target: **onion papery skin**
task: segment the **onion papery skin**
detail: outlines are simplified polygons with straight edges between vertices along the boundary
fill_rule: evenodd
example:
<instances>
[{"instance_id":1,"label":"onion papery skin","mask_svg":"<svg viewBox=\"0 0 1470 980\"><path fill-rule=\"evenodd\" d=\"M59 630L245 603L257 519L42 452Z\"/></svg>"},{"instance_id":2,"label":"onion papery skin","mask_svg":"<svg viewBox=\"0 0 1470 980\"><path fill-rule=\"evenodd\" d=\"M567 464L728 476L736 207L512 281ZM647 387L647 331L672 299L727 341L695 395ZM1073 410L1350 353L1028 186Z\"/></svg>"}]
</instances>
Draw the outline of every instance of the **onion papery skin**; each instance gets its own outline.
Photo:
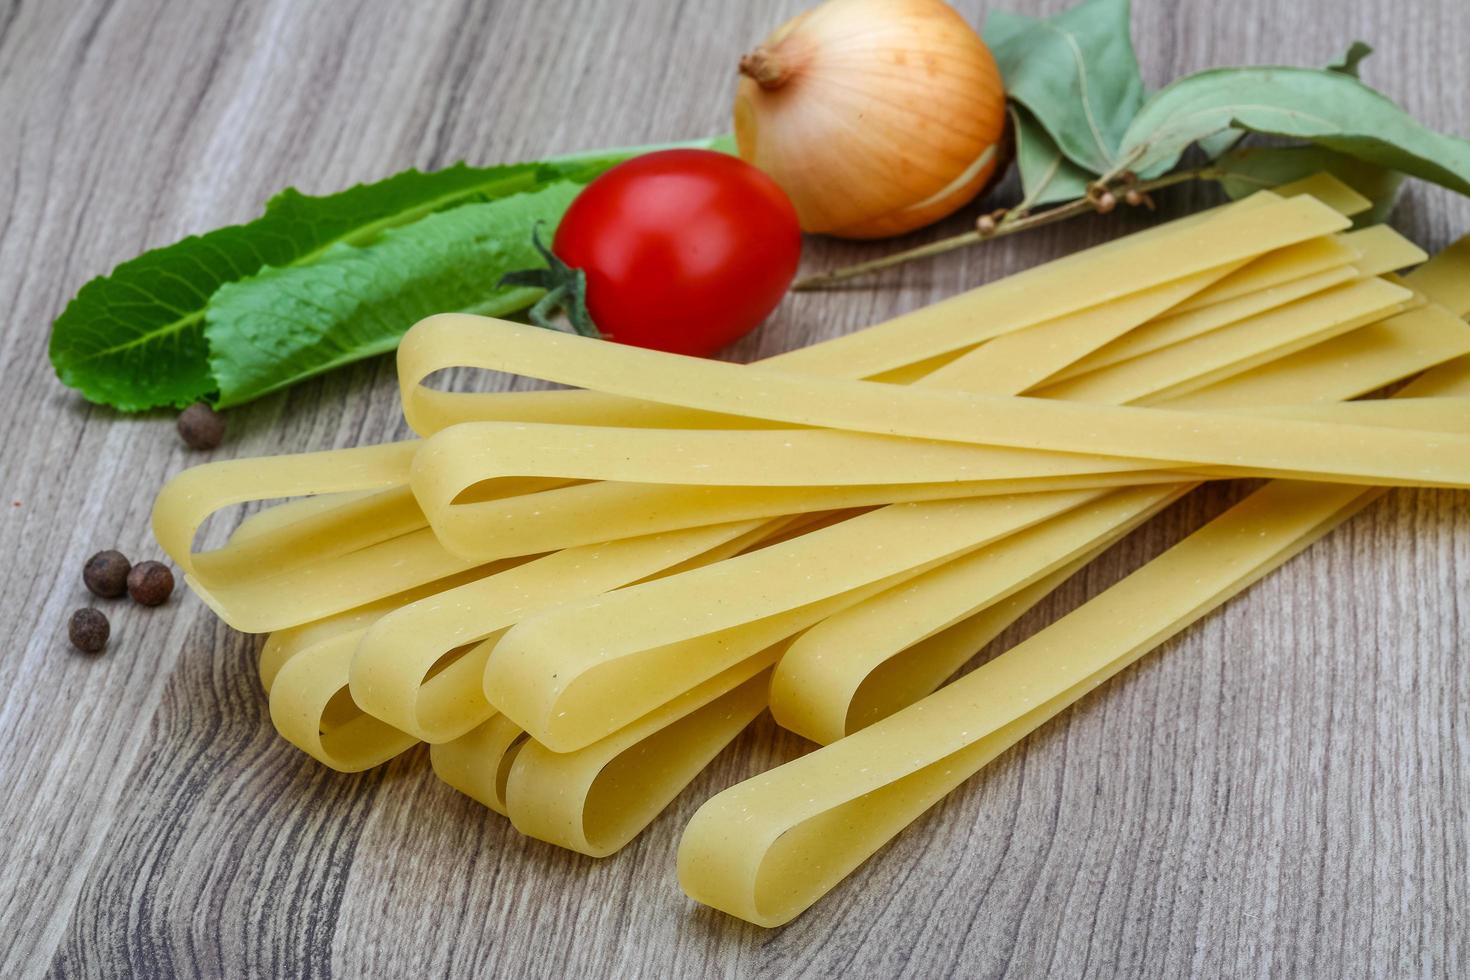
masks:
<instances>
[{"instance_id":1,"label":"onion papery skin","mask_svg":"<svg viewBox=\"0 0 1470 980\"><path fill-rule=\"evenodd\" d=\"M771 175L792 200L804 231L850 238L884 238L931 224L970 202L995 175L1005 123L1003 82L987 47L963 17L941 0L832 0L787 22L744 60L734 110L734 129L741 157Z\"/></svg>"}]
</instances>

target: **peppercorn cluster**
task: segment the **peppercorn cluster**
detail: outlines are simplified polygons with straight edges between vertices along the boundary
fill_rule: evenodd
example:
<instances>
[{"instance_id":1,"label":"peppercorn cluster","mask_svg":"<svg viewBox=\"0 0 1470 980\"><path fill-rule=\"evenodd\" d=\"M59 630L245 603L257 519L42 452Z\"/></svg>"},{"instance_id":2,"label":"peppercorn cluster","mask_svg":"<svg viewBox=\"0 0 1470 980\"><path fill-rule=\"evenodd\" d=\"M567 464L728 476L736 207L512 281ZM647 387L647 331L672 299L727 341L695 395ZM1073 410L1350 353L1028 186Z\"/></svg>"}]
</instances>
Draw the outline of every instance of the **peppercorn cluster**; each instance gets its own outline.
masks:
<instances>
[{"instance_id":1,"label":"peppercorn cluster","mask_svg":"<svg viewBox=\"0 0 1470 980\"><path fill-rule=\"evenodd\" d=\"M127 594L138 604L150 607L159 606L168 600L174 588L174 578L170 569L161 562L149 560L133 565L120 551L109 549L97 553L88 558L82 570L83 583L89 591L100 598L111 599ZM110 636L110 622L104 613L94 607L74 610L68 622L68 636L74 648L89 653L99 653L104 649Z\"/></svg>"}]
</instances>

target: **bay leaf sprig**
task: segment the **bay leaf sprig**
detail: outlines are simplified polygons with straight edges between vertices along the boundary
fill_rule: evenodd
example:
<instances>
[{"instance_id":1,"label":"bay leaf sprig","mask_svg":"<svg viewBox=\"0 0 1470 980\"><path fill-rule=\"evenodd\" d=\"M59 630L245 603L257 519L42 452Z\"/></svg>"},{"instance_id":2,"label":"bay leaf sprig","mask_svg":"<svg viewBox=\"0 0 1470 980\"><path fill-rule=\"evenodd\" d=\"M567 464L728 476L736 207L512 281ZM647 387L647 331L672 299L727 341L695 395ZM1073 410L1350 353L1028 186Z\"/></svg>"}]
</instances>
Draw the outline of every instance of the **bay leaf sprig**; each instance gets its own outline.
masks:
<instances>
[{"instance_id":1,"label":"bay leaf sprig","mask_svg":"<svg viewBox=\"0 0 1470 980\"><path fill-rule=\"evenodd\" d=\"M1216 181L1231 198L1326 170L1376 202L1370 220L1382 220L1392 207L1404 176L1414 176L1470 196L1470 140L1430 130L1358 78L1359 65L1373 48L1356 40L1340 60L1326 67L1225 67L1193 73L1147 95L1130 39L1130 0L1086 0L1052 18L1040 19L998 11L989 15L983 33L1006 82L1021 201L979 216L972 231L799 281L794 289L818 288L915 260L1088 213L1110 211L1120 203L1153 207L1151 192L1189 181ZM1197 162L1183 163L1194 146Z\"/></svg>"}]
</instances>

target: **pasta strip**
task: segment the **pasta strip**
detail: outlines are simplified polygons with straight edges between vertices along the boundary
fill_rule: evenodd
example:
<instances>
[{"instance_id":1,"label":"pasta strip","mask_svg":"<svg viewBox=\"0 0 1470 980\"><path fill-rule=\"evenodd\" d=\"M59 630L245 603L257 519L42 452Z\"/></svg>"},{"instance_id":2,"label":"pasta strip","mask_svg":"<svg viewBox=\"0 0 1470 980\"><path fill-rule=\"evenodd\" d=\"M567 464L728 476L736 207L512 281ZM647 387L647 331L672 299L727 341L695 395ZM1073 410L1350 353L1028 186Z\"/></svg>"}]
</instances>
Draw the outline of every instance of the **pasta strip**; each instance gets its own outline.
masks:
<instances>
[{"instance_id":1,"label":"pasta strip","mask_svg":"<svg viewBox=\"0 0 1470 980\"><path fill-rule=\"evenodd\" d=\"M679 854L680 883L693 898L759 925L777 926L799 915L913 819L1025 735L1143 655L1284 562L1379 496L1383 490L1278 481L1270 484L1090 602L955 683L856 734L723 792L700 808L686 830ZM1470 356L1443 365L1404 390L1406 398L1435 393L1460 396L1470 393Z\"/></svg>"},{"instance_id":2,"label":"pasta strip","mask_svg":"<svg viewBox=\"0 0 1470 980\"><path fill-rule=\"evenodd\" d=\"M690 486L608 482L589 483L496 503L493 508L432 503L436 532L462 556L487 561L509 554L534 553L716 523L898 503L1177 482L1182 478L1182 471L1126 468L1118 472L1042 478L944 483L798 487Z\"/></svg>"},{"instance_id":3,"label":"pasta strip","mask_svg":"<svg viewBox=\"0 0 1470 980\"><path fill-rule=\"evenodd\" d=\"M859 332L802 348L763 362L766 367L803 374L862 378L899 368L1178 279L1342 229L1349 223L1342 215L1307 195L1283 200L1264 193L1210 215L1181 220L1084 251L986 285ZM629 415L649 410L629 407L626 398L588 397L569 392L531 392L513 396L439 392L417 386L435 367L403 383L405 413L414 429L425 436L457 422L503 419L592 423L600 416L628 425ZM665 410L652 412L655 425L685 425ZM531 405L540 405L554 415L527 414ZM400 369L406 364L400 347Z\"/></svg>"},{"instance_id":4,"label":"pasta strip","mask_svg":"<svg viewBox=\"0 0 1470 980\"><path fill-rule=\"evenodd\" d=\"M1250 372L1171 399L1169 407L1210 410L1241 404L1273 405L1306 401L1337 401L1358 397L1451 358L1470 353L1470 326L1446 309L1433 305L1403 313L1255 368Z\"/></svg>"},{"instance_id":5,"label":"pasta strip","mask_svg":"<svg viewBox=\"0 0 1470 980\"><path fill-rule=\"evenodd\" d=\"M910 648L978 613L1083 555L1089 558L1193 487L1194 483L1170 487L1125 490L1025 530L825 619L795 640L776 669L772 692L772 711L780 725L824 745L852 732L858 720L868 724L933 691L979 647L924 650L910 656ZM1351 416L1360 424L1408 428L1427 426L1470 433L1470 399L1445 397L1405 399L1286 409L1306 415ZM866 707L856 702L866 688Z\"/></svg>"},{"instance_id":6,"label":"pasta strip","mask_svg":"<svg viewBox=\"0 0 1470 980\"><path fill-rule=\"evenodd\" d=\"M1116 363L1107 369L1046 386L1035 393L1041 397L1110 403L1134 400L1146 392L1156 400L1193 390L1279 357L1392 315L1402 309L1403 290L1381 279L1369 278L1348 283L1255 315L1230 326L1228 330L1217 330L1155 350L1150 356ZM1195 366L1190 378L1162 388L1150 385L1171 364Z\"/></svg>"},{"instance_id":7,"label":"pasta strip","mask_svg":"<svg viewBox=\"0 0 1470 980\"><path fill-rule=\"evenodd\" d=\"M992 544L823 620L795 640L774 674L771 695L772 713L781 726L823 745L847 735L852 702L866 678L897 653L963 621L1096 551L1098 541L1114 541L1192 489L1195 483L1168 487L1119 491ZM956 663L948 672L932 678L933 686L914 693L923 697L961 665Z\"/></svg>"},{"instance_id":8,"label":"pasta strip","mask_svg":"<svg viewBox=\"0 0 1470 980\"><path fill-rule=\"evenodd\" d=\"M459 738L430 746L431 764L436 775L449 785L502 815L507 815L506 790L510 768L519 752L528 743L528 735L505 716L497 714Z\"/></svg>"},{"instance_id":9,"label":"pasta strip","mask_svg":"<svg viewBox=\"0 0 1470 980\"><path fill-rule=\"evenodd\" d=\"M1356 252L1345 240L1345 235L1340 234L1310 240L1277 250L1252 260L1237 272L1171 308L1174 313L1193 312L1205 307L1241 299L1247 295L1273 290L1292 282L1350 265L1356 257Z\"/></svg>"},{"instance_id":10,"label":"pasta strip","mask_svg":"<svg viewBox=\"0 0 1470 980\"><path fill-rule=\"evenodd\" d=\"M594 857L604 857L622 848L641 832L715 756L766 708L769 668L779 651L771 649L738 664L615 733L578 751L558 754L531 740L522 747L510 768L505 791L506 811L517 830L529 836Z\"/></svg>"},{"instance_id":11,"label":"pasta strip","mask_svg":"<svg viewBox=\"0 0 1470 980\"><path fill-rule=\"evenodd\" d=\"M234 593L232 576L244 574L246 569L270 568L280 573L286 564L315 568L315 580L345 580L351 570L319 565L346 552L383 543L396 535L404 535L421 526L421 515L390 487L379 499L363 508L312 505L311 511L293 508L271 518L271 527L256 521L257 530L276 532L264 541L249 531L218 553L199 557L193 578L225 618L243 629L266 630L298 623L302 616L328 615L343 608L379 597L340 590L325 604L298 603L300 608L285 618L281 615L256 615L256 610L234 612L232 607L251 598ZM691 412L684 409L669 410L622 400L623 406L646 418L649 411L691 425ZM845 350L862 350L867 341L856 341L844 340L835 355L829 351L816 359L816 365L841 362ZM282 495L306 492L333 493L310 483L294 486L288 480L280 483ZM419 576L452 573L453 561L432 567L420 564ZM300 594L304 582L282 582L280 591ZM382 557L397 563L405 544ZM420 582L400 578L393 587L412 587ZM1265 195L1257 202L1268 211L1273 201ZM187 553L185 546L175 544L176 556ZM810 353L797 355L804 363L812 360ZM215 503L236 502L226 491L225 498ZM358 492L363 487L344 487L342 492ZM765 424L759 421L745 420L743 426ZM297 526L295 519L304 515L308 518ZM264 492L244 499L262 499ZM161 503L171 506L166 494Z\"/></svg>"},{"instance_id":12,"label":"pasta strip","mask_svg":"<svg viewBox=\"0 0 1470 980\"><path fill-rule=\"evenodd\" d=\"M1137 292L1113 301L1027 328L998 336L926 376L926 381L937 386L1017 394L1046 379L1049 375L1150 320L1242 267L1246 259Z\"/></svg>"},{"instance_id":13,"label":"pasta strip","mask_svg":"<svg viewBox=\"0 0 1470 980\"><path fill-rule=\"evenodd\" d=\"M1357 254L1351 262L1200 308L1177 309L1168 316L1159 318L1080 359L1052 377L1051 381L1060 381L1163 348L1342 283L1355 276L1378 276L1422 262L1428 257L1426 253L1387 226L1379 225L1338 236L1343 248L1351 247Z\"/></svg>"},{"instance_id":14,"label":"pasta strip","mask_svg":"<svg viewBox=\"0 0 1470 980\"><path fill-rule=\"evenodd\" d=\"M701 555L725 557L721 545L747 543L749 533L762 529L762 522L741 522L624 540L553 553L492 576L409 603L375 621L360 640L346 676L353 700L366 712L423 741L438 742L459 737L495 713L480 691L480 678L499 633L527 615L569 600L587 599L647 577ZM429 676L437 662L463 647L463 653L436 674Z\"/></svg>"},{"instance_id":15,"label":"pasta strip","mask_svg":"<svg viewBox=\"0 0 1470 980\"><path fill-rule=\"evenodd\" d=\"M882 508L773 546L672 577L650 581L594 599L561 604L555 611L523 620L502 638L485 666L484 685L488 699L538 741L557 751L572 751L601 738L728 666L728 642L706 659L678 646L810 606L896 576L917 573L1096 497L1096 490L899 505ZM804 621L787 632L776 632L762 647L812 623ZM708 603L710 595L724 596L724 602ZM880 540L886 544L879 552L871 545Z\"/></svg>"},{"instance_id":16,"label":"pasta strip","mask_svg":"<svg viewBox=\"0 0 1470 980\"><path fill-rule=\"evenodd\" d=\"M853 730L853 725L871 723L934 689L973 652L938 643L938 657L925 650L907 657L907 648L995 601L986 591L985 574L995 568L988 560L1004 562L1000 588L1021 586L1048 570L1044 563L1024 552L1028 539L1043 539L1053 533L1061 543L1069 540L1065 525L1079 525L1130 494L1124 491L1090 508L1060 517L991 546L832 617L797 638L776 670L772 710L782 725L821 743L831 742ZM1470 404L1453 398L1425 398L1280 408L1246 407L1236 400L1234 410L1244 413L1288 412L1294 415L1409 428L1422 427L1464 432L1470 429ZM1083 551L1099 539L1084 527L1070 537L1074 550ZM1169 499L1156 490L1132 491L1132 496L1144 502L1152 495L1161 507ZM1306 377L1295 395L1313 397L1313 377ZM854 707L860 691L870 691L862 711ZM1464 335L1463 323L1450 328Z\"/></svg>"},{"instance_id":17,"label":"pasta strip","mask_svg":"<svg viewBox=\"0 0 1470 980\"><path fill-rule=\"evenodd\" d=\"M700 708L675 725L668 717L681 715L688 701L683 698L578 753L554 753L529 740L515 757L513 773L525 777L520 816L513 800L510 811L521 831L599 857L629 842L702 767L701 758L710 758L761 710L763 692L757 679L744 685L742 711L722 709L718 703ZM1148 514L1138 514L1132 521L1091 544L1087 551L1032 585L913 646L869 676L852 697L848 725L856 729L884 717L927 693L1021 614ZM471 782L492 787L499 768L499 799L481 797L504 813L506 778L500 752L493 747L481 754L455 748L461 766L449 780L464 789L465 768L475 769ZM769 662L772 651L738 666L748 669ZM693 694L701 702L712 685L723 690L725 684L707 682ZM494 724L520 732L500 715ZM598 790L611 782L613 790Z\"/></svg>"},{"instance_id":18,"label":"pasta strip","mask_svg":"<svg viewBox=\"0 0 1470 980\"><path fill-rule=\"evenodd\" d=\"M604 483L588 484L481 504L449 504L458 490L424 501L443 539L467 556L487 560L512 553L542 551L680 527L788 513L950 496L943 486L833 490L702 488ZM1216 409L1251 402L1267 404L1295 402L1304 399L1339 401L1360 395L1459 354L1470 353L1470 328L1447 312L1431 306L1367 326L1231 378L1181 399L1186 406L1199 399ZM1025 491L1026 487L1005 481L988 486L979 482L949 488L958 496ZM1062 484L1051 482L1030 489L1063 489ZM1145 474L1139 473L1124 483L1145 483ZM1148 481L1169 480L1165 470Z\"/></svg>"},{"instance_id":19,"label":"pasta strip","mask_svg":"<svg viewBox=\"0 0 1470 980\"><path fill-rule=\"evenodd\" d=\"M1287 560L1377 496L1381 490L1280 481L1271 484L1105 592L1022 643L919 702L848 737L728 789L705 803L687 826L679 851L679 882L692 898L759 925L780 926L806 909L915 818L1014 743L1128 665Z\"/></svg>"},{"instance_id":20,"label":"pasta strip","mask_svg":"<svg viewBox=\"0 0 1470 980\"><path fill-rule=\"evenodd\" d=\"M661 354L504 322L453 314L426 319L409 331L399 352L405 404L412 404L419 379L450 364L519 371L533 376L654 400L855 431L1066 452L1082 452L1265 472L1291 472L1334 481L1470 486L1470 438L1450 435L1389 433L1370 427L1233 416L1206 412L1106 406L811 378Z\"/></svg>"}]
</instances>

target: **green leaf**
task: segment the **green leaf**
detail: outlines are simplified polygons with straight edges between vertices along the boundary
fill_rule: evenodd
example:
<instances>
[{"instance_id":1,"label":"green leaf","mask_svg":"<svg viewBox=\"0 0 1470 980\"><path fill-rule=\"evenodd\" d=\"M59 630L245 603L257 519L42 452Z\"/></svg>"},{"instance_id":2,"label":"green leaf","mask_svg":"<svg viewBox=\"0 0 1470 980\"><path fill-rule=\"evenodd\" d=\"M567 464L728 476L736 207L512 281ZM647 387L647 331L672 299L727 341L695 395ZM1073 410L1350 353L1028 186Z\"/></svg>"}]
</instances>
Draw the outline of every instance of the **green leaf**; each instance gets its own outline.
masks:
<instances>
[{"instance_id":1,"label":"green leaf","mask_svg":"<svg viewBox=\"0 0 1470 980\"><path fill-rule=\"evenodd\" d=\"M1401 174L1317 145L1247 147L1234 150L1217 160L1213 167L1226 194L1232 198L1244 197L1259 190L1294 181L1322 171L1329 172L1375 203L1373 208L1355 218L1356 225L1376 224L1385 220L1395 204L1404 178Z\"/></svg>"},{"instance_id":2,"label":"green leaf","mask_svg":"<svg viewBox=\"0 0 1470 980\"><path fill-rule=\"evenodd\" d=\"M219 385L219 406L233 406L338 366L394 349L403 333L416 321L434 313L456 311L500 316L531 304L542 291L519 285L496 285L506 272L539 264L531 233L539 221L554 227L582 185L565 179L536 192L456 208L383 233L367 245L335 244L311 265L263 269L259 274L222 286L209 303L206 330L211 370Z\"/></svg>"},{"instance_id":3,"label":"green leaf","mask_svg":"<svg viewBox=\"0 0 1470 980\"><path fill-rule=\"evenodd\" d=\"M1173 168L1184 150L1193 143L1233 127L1257 133L1307 140L1376 165L1433 181L1463 194L1470 194L1470 141L1437 133L1420 125L1389 100L1349 75L1332 70L1270 67L1212 69L1180 79L1154 95L1137 115L1123 141L1122 152L1142 178L1157 176Z\"/></svg>"},{"instance_id":4,"label":"green leaf","mask_svg":"<svg viewBox=\"0 0 1470 980\"><path fill-rule=\"evenodd\" d=\"M204 311L211 295L223 285L251 276L266 267L281 269L312 265L338 244L364 245L385 231L461 205L496 200L564 179L584 182L631 155L674 146L718 147L720 138L683 143L593 151L545 162L474 168L461 163L429 174L410 169L379 182L316 198L288 188L268 202L263 216L247 224L230 226L145 253L84 285L54 324L48 352L60 380L90 400L131 412L167 405L183 406L219 390L209 368L209 349L204 336Z\"/></svg>"},{"instance_id":5,"label":"green leaf","mask_svg":"<svg viewBox=\"0 0 1470 980\"><path fill-rule=\"evenodd\" d=\"M1025 107L1072 163L1096 175L1106 172L1117 163L1120 140L1144 99L1144 87L1130 38L1130 0L1088 0L1046 21L995 10L988 16L983 34L1003 75L1009 99Z\"/></svg>"},{"instance_id":6,"label":"green leaf","mask_svg":"<svg viewBox=\"0 0 1470 980\"><path fill-rule=\"evenodd\" d=\"M1362 40L1355 40L1341 59L1328 65L1327 70L1348 75L1354 78L1360 78L1359 67L1360 63L1374 51L1373 47Z\"/></svg>"},{"instance_id":7,"label":"green leaf","mask_svg":"<svg viewBox=\"0 0 1470 980\"><path fill-rule=\"evenodd\" d=\"M597 167L597 160L562 167L527 164L474 169L461 164L428 175L412 169L371 185L360 185L332 196L311 197L289 188L270 200L262 217L246 225L229 226L149 252L86 284L56 321L50 341L50 356L60 379L90 399L132 412L162 405L183 406L217 390L209 369L203 330L205 306L217 287L250 276L265 266L283 267L310 264L337 243L364 243L389 228L462 203L487 200L537 187L567 171L580 173Z\"/></svg>"},{"instance_id":8,"label":"green leaf","mask_svg":"<svg viewBox=\"0 0 1470 980\"><path fill-rule=\"evenodd\" d=\"M1024 108L1012 105L1010 109L1016 146L1016 164L1022 181L1023 199L1014 210L1023 213L1037 206L1080 198L1086 194L1091 175L1066 158L1047 133Z\"/></svg>"},{"instance_id":9,"label":"green leaf","mask_svg":"<svg viewBox=\"0 0 1470 980\"><path fill-rule=\"evenodd\" d=\"M1199 146L1209 160L1213 161L1218 159L1238 145L1248 135L1243 131L1232 127L1203 138L1198 141ZM1327 70L1346 74L1355 78L1359 77L1359 64L1373 52L1373 48L1365 42L1358 40L1353 42L1340 60L1327 66Z\"/></svg>"},{"instance_id":10,"label":"green leaf","mask_svg":"<svg viewBox=\"0 0 1470 980\"><path fill-rule=\"evenodd\" d=\"M1229 128L1203 138L1197 142L1208 159L1215 160L1235 147L1247 134L1239 129Z\"/></svg>"}]
</instances>

